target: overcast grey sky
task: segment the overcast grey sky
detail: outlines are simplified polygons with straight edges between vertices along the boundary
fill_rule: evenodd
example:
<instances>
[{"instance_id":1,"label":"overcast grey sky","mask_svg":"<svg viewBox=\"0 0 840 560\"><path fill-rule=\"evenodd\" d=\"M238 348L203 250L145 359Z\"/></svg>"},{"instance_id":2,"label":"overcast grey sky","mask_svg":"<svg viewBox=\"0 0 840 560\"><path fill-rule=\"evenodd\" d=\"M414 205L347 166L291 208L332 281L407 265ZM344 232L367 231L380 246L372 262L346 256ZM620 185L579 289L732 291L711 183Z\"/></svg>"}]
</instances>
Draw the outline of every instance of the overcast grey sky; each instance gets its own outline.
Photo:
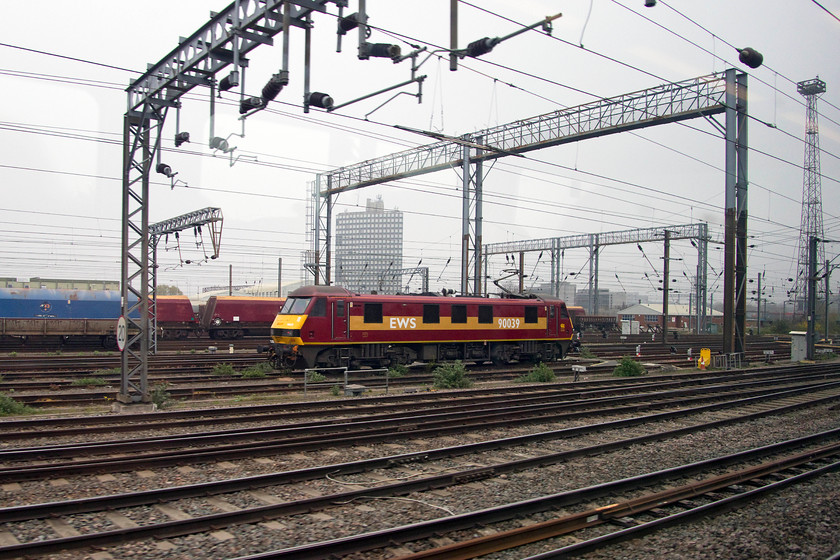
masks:
<instances>
[{"instance_id":1,"label":"overcast grey sky","mask_svg":"<svg viewBox=\"0 0 840 560\"><path fill-rule=\"evenodd\" d=\"M394 128L394 124L457 135L592 101L735 68L749 72L750 222L749 278L763 272L776 301L783 300L785 278L794 275L800 224L805 132L805 99L796 92L796 82L820 77L828 86L818 105L825 236L840 239L840 20L840 0L659 1L655 8L644 8L644 0L488 1L460 4L460 44L485 36L503 36L559 12L551 37L533 30L507 41L479 59L464 59L458 72L450 72L445 58L430 57L417 72L427 75L420 104L413 85L382 106L393 94L382 95L331 113L302 111L304 34L296 28L291 35L291 82L267 110L248 119L243 133L232 91L219 100L215 132L237 146L235 163L209 150L209 92L196 87L184 100L179 127L190 132L193 142L174 148L175 118L170 112L165 129L162 158L178 172L175 189L162 175L154 175L150 199L151 220L157 221L209 206L221 206L225 217L221 258L206 263L191 233L161 249L159 283L178 285L190 295L205 286L227 284L230 264L237 284L276 283L278 257L284 260L284 279L298 278L305 235L306 192L317 173L431 142ZM35 3L6 3L0 30L0 119L2 204L0 208L0 277L119 278L122 126L128 80L161 58L227 4L211 0L125 2L93 0L72 3L47 0ZM698 119L531 152L524 158L502 158L489 169L485 178L484 241L488 243L707 221L714 239L722 239L724 196L724 143L715 125ZM340 195L337 212L364 207L366 198L383 197L386 207L405 211L405 266L429 265L432 289L459 287L460 227L459 174L447 171ZM329 92L339 104L410 78L409 61L396 65L385 59L357 60L354 32L345 37L343 52L336 53L335 8L314 18L312 90ZM428 45L431 51L449 43L449 1L367 0L373 42ZM600 258L601 286L653 294L663 247L650 244L642 255L636 247L605 248ZM254 96L281 64L280 37L252 52L245 90ZM672 265L684 301L697 256L689 242L675 242L671 256L685 259ZM528 256L528 283L549 281L548 259ZM764 66L754 70L739 64L736 47L752 46L764 55ZM563 273L588 271L588 250L566 253ZM711 290L721 291L722 250L711 249ZM505 262L491 262L491 276L500 275ZM827 245L826 257L834 257L840 245Z\"/></svg>"}]
</instances>

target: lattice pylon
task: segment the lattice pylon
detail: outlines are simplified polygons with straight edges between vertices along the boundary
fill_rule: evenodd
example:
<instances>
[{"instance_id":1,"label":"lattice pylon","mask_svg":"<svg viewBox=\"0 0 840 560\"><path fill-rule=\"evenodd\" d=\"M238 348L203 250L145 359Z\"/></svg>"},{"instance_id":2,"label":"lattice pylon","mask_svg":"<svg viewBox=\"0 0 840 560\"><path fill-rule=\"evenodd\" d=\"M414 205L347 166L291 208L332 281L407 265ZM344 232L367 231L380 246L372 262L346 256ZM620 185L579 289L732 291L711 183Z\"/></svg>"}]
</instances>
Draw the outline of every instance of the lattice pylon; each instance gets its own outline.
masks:
<instances>
[{"instance_id":1,"label":"lattice pylon","mask_svg":"<svg viewBox=\"0 0 840 560\"><path fill-rule=\"evenodd\" d=\"M801 223L798 250L797 275L794 282L792 297L796 302L796 310L804 311L808 281L809 237L823 238L823 217L821 197L821 186L818 119L817 104L818 96L826 91L826 83L818 78L797 83L797 91L806 98L806 129ZM822 244L818 243L816 259L818 264L824 262L824 249Z\"/></svg>"}]
</instances>

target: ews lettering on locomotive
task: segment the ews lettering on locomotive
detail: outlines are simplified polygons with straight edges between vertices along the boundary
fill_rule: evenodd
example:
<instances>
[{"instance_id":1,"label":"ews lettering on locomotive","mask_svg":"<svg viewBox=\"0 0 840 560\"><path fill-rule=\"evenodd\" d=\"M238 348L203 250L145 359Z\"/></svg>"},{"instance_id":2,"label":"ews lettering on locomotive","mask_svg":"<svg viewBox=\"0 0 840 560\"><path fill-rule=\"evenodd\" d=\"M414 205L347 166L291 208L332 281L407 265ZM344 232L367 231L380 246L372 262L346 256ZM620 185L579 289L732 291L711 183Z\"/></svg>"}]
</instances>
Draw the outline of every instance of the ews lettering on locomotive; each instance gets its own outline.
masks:
<instances>
[{"instance_id":1,"label":"ews lettering on locomotive","mask_svg":"<svg viewBox=\"0 0 840 560\"><path fill-rule=\"evenodd\" d=\"M391 317L389 323L390 329L406 329L408 328L413 329L417 329L417 319L412 317Z\"/></svg>"}]
</instances>

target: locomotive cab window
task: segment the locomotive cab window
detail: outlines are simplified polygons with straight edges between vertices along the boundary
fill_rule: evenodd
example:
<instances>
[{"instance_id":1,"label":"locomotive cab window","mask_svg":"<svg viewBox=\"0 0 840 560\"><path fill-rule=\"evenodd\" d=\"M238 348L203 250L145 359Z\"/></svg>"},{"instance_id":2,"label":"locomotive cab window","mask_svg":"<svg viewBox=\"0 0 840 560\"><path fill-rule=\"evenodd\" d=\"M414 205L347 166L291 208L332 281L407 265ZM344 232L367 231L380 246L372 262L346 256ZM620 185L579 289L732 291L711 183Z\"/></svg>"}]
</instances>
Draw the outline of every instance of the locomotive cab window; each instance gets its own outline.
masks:
<instances>
[{"instance_id":1,"label":"locomotive cab window","mask_svg":"<svg viewBox=\"0 0 840 560\"><path fill-rule=\"evenodd\" d=\"M565 305L561 305L560 308L560 313L561 319L569 319L570 317L567 307Z\"/></svg>"},{"instance_id":2,"label":"locomotive cab window","mask_svg":"<svg viewBox=\"0 0 840 560\"><path fill-rule=\"evenodd\" d=\"M304 313L312 298L306 297L304 298L288 298L280 312L280 314L286 314L299 315Z\"/></svg>"},{"instance_id":3,"label":"locomotive cab window","mask_svg":"<svg viewBox=\"0 0 840 560\"><path fill-rule=\"evenodd\" d=\"M423 322L427 324L430 323L440 323L440 306L437 304L423 304Z\"/></svg>"},{"instance_id":4,"label":"locomotive cab window","mask_svg":"<svg viewBox=\"0 0 840 560\"><path fill-rule=\"evenodd\" d=\"M526 323L538 323L538 308L535 306L525 306L524 321Z\"/></svg>"},{"instance_id":5,"label":"locomotive cab window","mask_svg":"<svg viewBox=\"0 0 840 560\"><path fill-rule=\"evenodd\" d=\"M467 323L467 305L452 305L451 310L451 323L463 324Z\"/></svg>"},{"instance_id":6,"label":"locomotive cab window","mask_svg":"<svg viewBox=\"0 0 840 560\"><path fill-rule=\"evenodd\" d=\"M364 323L382 323L383 319L382 308L382 303L364 303Z\"/></svg>"},{"instance_id":7,"label":"locomotive cab window","mask_svg":"<svg viewBox=\"0 0 840 560\"><path fill-rule=\"evenodd\" d=\"M483 324L493 324L493 307L490 305L478 305L478 323Z\"/></svg>"},{"instance_id":8,"label":"locomotive cab window","mask_svg":"<svg viewBox=\"0 0 840 560\"><path fill-rule=\"evenodd\" d=\"M553 306L549 306L548 308L549 314L549 318L554 318L555 316L555 307Z\"/></svg>"},{"instance_id":9,"label":"locomotive cab window","mask_svg":"<svg viewBox=\"0 0 840 560\"><path fill-rule=\"evenodd\" d=\"M310 317L326 317L326 298L316 298L314 303L311 308L309 314Z\"/></svg>"},{"instance_id":10,"label":"locomotive cab window","mask_svg":"<svg viewBox=\"0 0 840 560\"><path fill-rule=\"evenodd\" d=\"M337 317L343 317L345 313L345 301L343 300L337 300L336 303L335 312Z\"/></svg>"}]
</instances>

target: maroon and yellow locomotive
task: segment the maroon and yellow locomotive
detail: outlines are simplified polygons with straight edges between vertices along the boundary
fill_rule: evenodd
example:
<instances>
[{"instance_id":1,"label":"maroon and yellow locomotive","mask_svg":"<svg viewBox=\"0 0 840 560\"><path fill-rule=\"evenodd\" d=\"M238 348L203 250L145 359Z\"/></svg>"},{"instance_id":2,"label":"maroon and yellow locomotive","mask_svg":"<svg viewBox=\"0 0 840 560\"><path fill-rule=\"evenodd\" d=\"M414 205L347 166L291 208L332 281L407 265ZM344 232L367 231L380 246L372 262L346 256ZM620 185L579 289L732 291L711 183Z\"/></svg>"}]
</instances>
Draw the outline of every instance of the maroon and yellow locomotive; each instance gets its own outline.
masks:
<instances>
[{"instance_id":1,"label":"maroon and yellow locomotive","mask_svg":"<svg viewBox=\"0 0 840 560\"><path fill-rule=\"evenodd\" d=\"M335 286L307 286L292 292L272 324L270 358L276 366L305 367L371 366L377 367L421 361L432 362L452 360L473 361L491 361L500 364L516 361L549 361L563 358L572 340L572 322L563 300L542 297L523 299L493 299L478 297L459 297L358 294Z\"/></svg>"}]
</instances>

